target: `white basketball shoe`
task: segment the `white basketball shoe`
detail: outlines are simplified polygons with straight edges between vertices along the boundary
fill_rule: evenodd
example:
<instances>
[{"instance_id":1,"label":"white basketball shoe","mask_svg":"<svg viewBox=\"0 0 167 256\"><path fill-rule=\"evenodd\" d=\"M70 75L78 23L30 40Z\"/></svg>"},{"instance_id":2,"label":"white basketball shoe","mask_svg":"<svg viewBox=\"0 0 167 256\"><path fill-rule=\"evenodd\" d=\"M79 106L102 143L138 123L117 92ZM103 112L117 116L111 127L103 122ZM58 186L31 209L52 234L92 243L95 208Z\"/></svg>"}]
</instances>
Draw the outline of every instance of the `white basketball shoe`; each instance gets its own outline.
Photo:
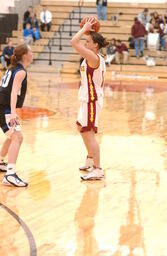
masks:
<instances>
[{"instance_id":1,"label":"white basketball shoe","mask_svg":"<svg viewBox=\"0 0 167 256\"><path fill-rule=\"evenodd\" d=\"M90 171L94 164L93 158L87 156L86 160L85 165L79 168L80 171Z\"/></svg>"},{"instance_id":2,"label":"white basketball shoe","mask_svg":"<svg viewBox=\"0 0 167 256\"><path fill-rule=\"evenodd\" d=\"M104 173L102 169L100 168L93 167L89 173L85 175L83 175L82 174L81 179L86 181L87 180L102 180L100 179L104 178Z\"/></svg>"}]
</instances>

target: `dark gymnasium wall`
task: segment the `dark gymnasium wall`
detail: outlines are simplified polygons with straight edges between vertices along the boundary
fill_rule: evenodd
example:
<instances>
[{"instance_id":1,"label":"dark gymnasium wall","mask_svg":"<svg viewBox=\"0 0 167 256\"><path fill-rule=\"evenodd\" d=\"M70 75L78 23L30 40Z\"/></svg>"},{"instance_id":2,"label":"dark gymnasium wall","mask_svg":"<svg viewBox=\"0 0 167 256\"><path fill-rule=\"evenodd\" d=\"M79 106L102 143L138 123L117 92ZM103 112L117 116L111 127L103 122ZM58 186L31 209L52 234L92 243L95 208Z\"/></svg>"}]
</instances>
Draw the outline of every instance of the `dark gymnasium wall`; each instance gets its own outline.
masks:
<instances>
[{"instance_id":1,"label":"dark gymnasium wall","mask_svg":"<svg viewBox=\"0 0 167 256\"><path fill-rule=\"evenodd\" d=\"M6 37L11 37L12 35L12 30L17 30L18 22L18 14L0 14L0 44L4 44L6 41Z\"/></svg>"}]
</instances>

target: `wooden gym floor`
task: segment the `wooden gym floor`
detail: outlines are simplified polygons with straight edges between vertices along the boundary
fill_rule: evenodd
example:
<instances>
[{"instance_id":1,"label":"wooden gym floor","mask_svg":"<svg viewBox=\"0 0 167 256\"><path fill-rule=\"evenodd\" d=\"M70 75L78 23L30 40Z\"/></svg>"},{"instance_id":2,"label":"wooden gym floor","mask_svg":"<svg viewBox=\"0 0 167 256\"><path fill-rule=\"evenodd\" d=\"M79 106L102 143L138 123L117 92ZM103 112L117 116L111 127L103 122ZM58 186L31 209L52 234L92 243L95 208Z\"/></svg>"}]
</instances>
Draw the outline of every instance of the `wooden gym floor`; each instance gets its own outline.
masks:
<instances>
[{"instance_id":1,"label":"wooden gym floor","mask_svg":"<svg viewBox=\"0 0 167 256\"><path fill-rule=\"evenodd\" d=\"M17 165L18 172L21 177L29 182L29 187L25 189L7 187L0 184L0 256L129 256L167 256L167 194L166 190L167 184L167 89L166 84L152 81L106 81L104 105L100 120L98 137L101 147L101 160L105 173L105 179L97 182L81 182L78 167L84 163L86 152L81 139L75 127L75 122L79 105L77 98L78 82L59 81L58 78L42 75L38 77L38 82L32 77L29 82L29 88L24 109L20 113L24 139ZM1 131L0 138L0 144L5 139ZM4 178L2 172L0 178Z\"/></svg>"}]
</instances>

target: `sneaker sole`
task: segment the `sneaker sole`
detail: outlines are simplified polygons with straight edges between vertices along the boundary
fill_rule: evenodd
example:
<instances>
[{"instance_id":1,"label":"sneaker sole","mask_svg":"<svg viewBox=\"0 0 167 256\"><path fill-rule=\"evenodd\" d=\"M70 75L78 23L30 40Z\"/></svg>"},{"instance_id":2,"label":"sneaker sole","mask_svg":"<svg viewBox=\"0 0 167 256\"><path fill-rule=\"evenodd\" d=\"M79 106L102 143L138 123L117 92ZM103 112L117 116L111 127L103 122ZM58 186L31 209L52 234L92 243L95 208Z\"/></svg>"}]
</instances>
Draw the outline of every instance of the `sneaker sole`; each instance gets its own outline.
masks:
<instances>
[{"instance_id":1,"label":"sneaker sole","mask_svg":"<svg viewBox=\"0 0 167 256\"><path fill-rule=\"evenodd\" d=\"M15 187L7 181L2 181L2 184L8 186Z\"/></svg>"},{"instance_id":2,"label":"sneaker sole","mask_svg":"<svg viewBox=\"0 0 167 256\"><path fill-rule=\"evenodd\" d=\"M4 181L3 179L2 183L3 185L12 187L21 188L19 187L24 188L28 186L28 184L25 186L14 186L14 185L10 183L6 180Z\"/></svg>"},{"instance_id":3,"label":"sneaker sole","mask_svg":"<svg viewBox=\"0 0 167 256\"><path fill-rule=\"evenodd\" d=\"M94 180L100 180L104 178L104 175L100 177L93 177L86 179L82 176L80 178L85 181Z\"/></svg>"}]
</instances>

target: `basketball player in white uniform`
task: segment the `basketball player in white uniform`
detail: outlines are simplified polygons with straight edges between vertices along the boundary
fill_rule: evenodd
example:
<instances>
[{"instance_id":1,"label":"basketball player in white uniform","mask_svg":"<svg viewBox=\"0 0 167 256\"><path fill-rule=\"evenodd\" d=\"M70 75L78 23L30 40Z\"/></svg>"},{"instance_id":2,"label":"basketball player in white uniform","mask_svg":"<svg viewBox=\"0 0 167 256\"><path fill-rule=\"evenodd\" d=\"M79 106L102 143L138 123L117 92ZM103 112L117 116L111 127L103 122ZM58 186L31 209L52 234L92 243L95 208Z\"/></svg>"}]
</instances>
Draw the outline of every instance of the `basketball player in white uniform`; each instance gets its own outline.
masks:
<instances>
[{"instance_id":1,"label":"basketball player in white uniform","mask_svg":"<svg viewBox=\"0 0 167 256\"><path fill-rule=\"evenodd\" d=\"M95 22L95 18L89 18L85 24L74 36L71 41L73 47L84 59L81 65L81 85L79 91L79 95L80 107L77 122L78 129L82 137L88 153L85 166L80 168L80 170L90 171L89 173L80 177L84 180L95 180L102 179L104 175L103 171L100 165L100 149L95 136L95 133L97 133L98 126L98 122L99 114L102 108L103 104L103 94L104 76L106 71L104 58L99 54L99 50L103 47L107 47L108 43L102 35L98 33L93 31L92 26ZM86 41L84 47L80 41L83 34L89 30L90 34L86 36Z\"/></svg>"}]
</instances>

